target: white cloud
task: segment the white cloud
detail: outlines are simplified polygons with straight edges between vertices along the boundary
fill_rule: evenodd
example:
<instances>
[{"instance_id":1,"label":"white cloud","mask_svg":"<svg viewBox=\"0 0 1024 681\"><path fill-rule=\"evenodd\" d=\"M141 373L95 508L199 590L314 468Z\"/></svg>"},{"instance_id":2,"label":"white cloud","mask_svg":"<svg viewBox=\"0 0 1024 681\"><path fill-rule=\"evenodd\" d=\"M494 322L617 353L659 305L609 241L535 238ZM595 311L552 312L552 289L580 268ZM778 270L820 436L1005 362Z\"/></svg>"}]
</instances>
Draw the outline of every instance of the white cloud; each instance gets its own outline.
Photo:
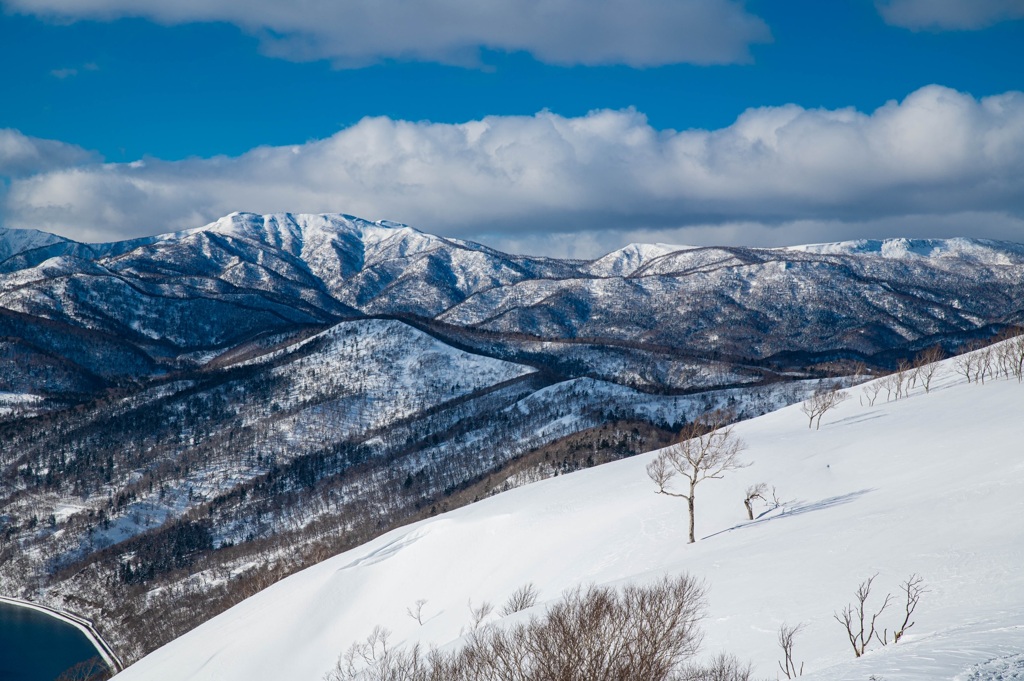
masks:
<instances>
[{"instance_id":1,"label":"white cloud","mask_svg":"<svg viewBox=\"0 0 1024 681\"><path fill-rule=\"evenodd\" d=\"M876 4L885 21L890 24L916 30L973 30L982 29L1005 20L1024 18L1024 0L878 0Z\"/></svg>"},{"instance_id":2,"label":"white cloud","mask_svg":"<svg viewBox=\"0 0 1024 681\"><path fill-rule=\"evenodd\" d=\"M83 239L112 239L196 226L233 211L339 212L403 221L429 231L508 244L533 242L541 251L547 234L577 235L580 248L598 249L622 239L775 244L891 234L906 236L936 235L937 231L1024 241L1024 93L1013 92L980 100L944 87L930 86L868 114L849 109L811 111L794 105L747 110L733 125L719 130L657 131L636 111L599 111L575 119L544 113L528 117L492 117L457 125L369 118L326 139L288 147L260 147L238 157L93 165L44 172L12 181L2 210L9 227L35 227Z\"/></svg>"},{"instance_id":3,"label":"white cloud","mask_svg":"<svg viewBox=\"0 0 1024 681\"><path fill-rule=\"evenodd\" d=\"M27 136L16 130L8 129L0 129L0 179L30 175L53 169L79 165L100 160L98 155L74 145L52 140L46 140Z\"/></svg>"},{"instance_id":4,"label":"white cloud","mask_svg":"<svg viewBox=\"0 0 1024 681\"><path fill-rule=\"evenodd\" d=\"M555 64L624 64L639 67L679 63L714 64L749 61L749 45L770 41L770 32L763 21L747 12L741 0L472 0L307 0L295 4L274 0L176 0L168 2L145 0L4 0L9 9L58 19L141 17L168 24L221 21L231 23L261 37L267 54L300 60L328 59L343 67L360 66L386 59L435 61L467 65L476 64L480 49L529 52L540 61Z\"/></svg>"},{"instance_id":5,"label":"white cloud","mask_svg":"<svg viewBox=\"0 0 1024 681\"><path fill-rule=\"evenodd\" d=\"M51 70L50 75L61 80L77 76L80 72L79 67L65 67ZM81 71L99 71L99 66L94 61L81 65Z\"/></svg>"}]
</instances>

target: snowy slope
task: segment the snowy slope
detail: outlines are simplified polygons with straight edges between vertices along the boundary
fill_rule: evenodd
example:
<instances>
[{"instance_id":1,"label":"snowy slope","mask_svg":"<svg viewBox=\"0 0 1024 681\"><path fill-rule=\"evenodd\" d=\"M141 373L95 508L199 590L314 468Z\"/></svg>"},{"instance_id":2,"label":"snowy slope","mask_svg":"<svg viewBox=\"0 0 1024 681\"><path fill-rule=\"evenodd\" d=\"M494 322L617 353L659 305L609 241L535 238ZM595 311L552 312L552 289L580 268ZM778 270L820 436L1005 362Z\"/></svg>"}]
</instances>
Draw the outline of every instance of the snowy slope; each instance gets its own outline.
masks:
<instances>
[{"instance_id":1,"label":"snowy slope","mask_svg":"<svg viewBox=\"0 0 1024 681\"><path fill-rule=\"evenodd\" d=\"M806 662L806 679L865 680L872 673L888 681L1018 678L1024 646L1024 435L1024 386L1007 379L967 385L948 367L931 392L872 407L858 405L859 392L825 417L821 431L810 430L796 405L738 425L751 466L698 488L697 544L687 546L684 502L655 494L644 470L653 453L530 485L392 532L282 581L155 652L118 676L119 681L275 679L319 681L343 649L381 623L394 632L393 643L421 641L443 645L454 642L469 626L468 601L501 604L514 589L531 580L546 600L577 584L650 580L664 573L690 572L708 581L710 605L704 654L728 650L753 661L760 676L776 677L775 631L782 621L807 625L796 642L796 658ZM917 611L917 624L902 641L855 661L834 614L849 602L858 583L876 572L877 599L915 571L924 576L929 590ZM749 523L740 504L745 486L761 480L775 486L785 505ZM426 599L422 626L404 613L418 599ZM897 608L883 616L883 626L893 627Z\"/></svg>"},{"instance_id":2,"label":"snowy slope","mask_svg":"<svg viewBox=\"0 0 1024 681\"><path fill-rule=\"evenodd\" d=\"M34 230L25 230L11 229L0 227L0 262L20 253L30 250L66 241L66 240L56 235Z\"/></svg>"},{"instance_id":3,"label":"snowy slope","mask_svg":"<svg viewBox=\"0 0 1024 681\"><path fill-rule=\"evenodd\" d=\"M882 240L861 240L787 247L777 250L819 254L876 256L888 259L905 259L915 257L937 259L958 257L994 265L1008 265L1024 256L1024 247L1020 244L979 239L956 238L950 239L916 239L895 238Z\"/></svg>"}]
</instances>

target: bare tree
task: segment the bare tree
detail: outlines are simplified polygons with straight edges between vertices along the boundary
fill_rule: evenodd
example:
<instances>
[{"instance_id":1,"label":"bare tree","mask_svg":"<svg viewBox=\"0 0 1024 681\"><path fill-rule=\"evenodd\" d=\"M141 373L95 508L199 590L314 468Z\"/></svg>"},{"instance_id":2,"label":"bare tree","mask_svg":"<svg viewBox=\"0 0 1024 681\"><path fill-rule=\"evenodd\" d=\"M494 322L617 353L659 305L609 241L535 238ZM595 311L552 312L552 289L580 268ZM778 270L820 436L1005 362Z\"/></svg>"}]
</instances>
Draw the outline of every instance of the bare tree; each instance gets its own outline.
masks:
<instances>
[{"instance_id":1,"label":"bare tree","mask_svg":"<svg viewBox=\"0 0 1024 681\"><path fill-rule=\"evenodd\" d=\"M354 643L340 656L335 671L326 678L341 680L341 679L357 679L359 667L373 665L379 660L388 658L389 654L388 641L392 633L387 629L377 624L364 641Z\"/></svg>"},{"instance_id":2,"label":"bare tree","mask_svg":"<svg viewBox=\"0 0 1024 681\"><path fill-rule=\"evenodd\" d=\"M792 626L782 623L779 628L778 633L778 644L783 653L783 660L778 663L780 668L785 675L787 679L791 679L802 676L804 667L802 661L798 668L793 657L793 652L795 637L803 628L803 622Z\"/></svg>"},{"instance_id":3,"label":"bare tree","mask_svg":"<svg viewBox=\"0 0 1024 681\"><path fill-rule=\"evenodd\" d=\"M862 656L873 639L884 646L889 644L888 629L884 629L879 633L877 627L877 619L892 601L892 594L887 594L881 606L868 619L866 603L877 574L859 585L855 595L856 603L848 606L840 613L835 614L835 619L844 625L856 657ZM922 576L915 573L901 584L901 592L904 598L904 617L899 626L894 629L892 642L897 643L914 624L913 615L923 594L927 593Z\"/></svg>"},{"instance_id":4,"label":"bare tree","mask_svg":"<svg viewBox=\"0 0 1024 681\"><path fill-rule=\"evenodd\" d=\"M973 352L967 352L957 356L954 361L954 368L957 373L964 375L968 383L972 382L975 372L977 361L976 357Z\"/></svg>"},{"instance_id":5,"label":"bare tree","mask_svg":"<svg viewBox=\"0 0 1024 681\"><path fill-rule=\"evenodd\" d=\"M876 400L878 395L883 388L883 380L874 380L865 384L862 388L863 393L867 397L869 406L874 406Z\"/></svg>"},{"instance_id":6,"label":"bare tree","mask_svg":"<svg viewBox=\"0 0 1024 681\"><path fill-rule=\"evenodd\" d=\"M887 395L887 402L890 401L895 393L898 399L901 387L899 384L900 377L895 373L891 373L881 378L879 382L882 388L886 389Z\"/></svg>"},{"instance_id":7,"label":"bare tree","mask_svg":"<svg viewBox=\"0 0 1024 681\"><path fill-rule=\"evenodd\" d=\"M772 485L772 492L771 494L772 498L769 504L770 510L774 510L791 502L788 500L781 500L778 495L776 487Z\"/></svg>"},{"instance_id":8,"label":"bare tree","mask_svg":"<svg viewBox=\"0 0 1024 681\"><path fill-rule=\"evenodd\" d=\"M993 366L994 354L992 346L987 346L973 353L976 355L976 362L975 381L984 384L986 378L993 370Z\"/></svg>"},{"instance_id":9,"label":"bare tree","mask_svg":"<svg viewBox=\"0 0 1024 681\"><path fill-rule=\"evenodd\" d=\"M695 490L698 484L708 479L722 478L726 472L746 466L738 460L739 453L746 447L744 441L733 433L732 427L726 427L727 417L723 412L715 412L708 415L704 422L696 422L684 428L681 434L682 441L663 449L647 467L647 473L657 486L657 493L682 498L687 501L689 516L689 543L695 543ZM686 480L688 491L684 493L671 491L670 486L677 474Z\"/></svg>"},{"instance_id":10,"label":"bare tree","mask_svg":"<svg viewBox=\"0 0 1024 681\"><path fill-rule=\"evenodd\" d=\"M474 606L471 599L467 603L471 614L471 628L474 630L478 629L486 618L493 612L494 607L489 601L484 601L478 606Z\"/></svg>"},{"instance_id":11,"label":"bare tree","mask_svg":"<svg viewBox=\"0 0 1024 681\"><path fill-rule=\"evenodd\" d=\"M1024 381L1024 329L1014 328L1013 330L1006 332L1012 335L1006 342L1008 359L1011 373L1017 377L1017 383Z\"/></svg>"},{"instance_id":12,"label":"bare tree","mask_svg":"<svg viewBox=\"0 0 1024 681\"><path fill-rule=\"evenodd\" d=\"M821 417L840 403L848 398L848 393L840 389L839 384L829 386L822 386L815 390L811 397L802 404L801 411L809 417L809 429L816 424L816 430L820 428Z\"/></svg>"},{"instance_id":13,"label":"bare tree","mask_svg":"<svg viewBox=\"0 0 1024 681\"><path fill-rule=\"evenodd\" d=\"M857 658L861 657L865 652L872 639L877 637L876 623L878 618L891 602L891 594L887 594L881 606L869 618L866 607L866 602L870 595L872 584L877 574L860 584L855 593L856 603L847 605L840 613L834 613L834 618L845 627L851 645Z\"/></svg>"},{"instance_id":14,"label":"bare tree","mask_svg":"<svg viewBox=\"0 0 1024 681\"><path fill-rule=\"evenodd\" d=\"M406 614L413 619L419 624L423 625L423 608L427 601L426 599L418 599L413 606L406 608Z\"/></svg>"},{"instance_id":15,"label":"bare tree","mask_svg":"<svg viewBox=\"0 0 1024 681\"><path fill-rule=\"evenodd\" d=\"M500 611L499 615L506 616L531 608L536 604L539 595L535 585L531 582L520 587L510 595Z\"/></svg>"},{"instance_id":16,"label":"bare tree","mask_svg":"<svg viewBox=\"0 0 1024 681\"><path fill-rule=\"evenodd\" d=\"M1024 381L1024 332L1021 332L1009 342L1012 349L1012 356L1013 360L1011 364L1012 370L1019 382Z\"/></svg>"},{"instance_id":17,"label":"bare tree","mask_svg":"<svg viewBox=\"0 0 1024 681\"><path fill-rule=\"evenodd\" d=\"M753 505L755 500L759 500L767 504L768 501L765 495L767 494L767 484L762 482L748 486L745 492L744 505L748 516L748 520L754 520Z\"/></svg>"},{"instance_id":18,"label":"bare tree","mask_svg":"<svg viewBox=\"0 0 1024 681\"><path fill-rule=\"evenodd\" d=\"M940 345L935 345L923 350L916 355L914 362L926 394L930 391L930 386L933 379L938 373L940 366L939 362L945 358L945 354Z\"/></svg>"},{"instance_id":19,"label":"bare tree","mask_svg":"<svg viewBox=\"0 0 1024 681\"><path fill-rule=\"evenodd\" d=\"M916 623L911 619L922 595L928 591L924 586L924 580L919 574L915 573L901 584L901 590L904 597L904 618L902 623L894 630L893 643L897 642L904 636L905 632ZM883 645L887 645L887 631L884 631L882 641Z\"/></svg>"},{"instance_id":20,"label":"bare tree","mask_svg":"<svg viewBox=\"0 0 1024 681\"><path fill-rule=\"evenodd\" d=\"M896 399L906 396L917 379L917 372L915 367L910 363L905 360L900 360L897 365L897 369L894 375L896 379Z\"/></svg>"},{"instance_id":21,"label":"bare tree","mask_svg":"<svg viewBox=\"0 0 1024 681\"><path fill-rule=\"evenodd\" d=\"M56 681L104 681L111 678L112 673L100 657L94 657L87 660L80 662L64 671L57 677Z\"/></svg>"}]
</instances>

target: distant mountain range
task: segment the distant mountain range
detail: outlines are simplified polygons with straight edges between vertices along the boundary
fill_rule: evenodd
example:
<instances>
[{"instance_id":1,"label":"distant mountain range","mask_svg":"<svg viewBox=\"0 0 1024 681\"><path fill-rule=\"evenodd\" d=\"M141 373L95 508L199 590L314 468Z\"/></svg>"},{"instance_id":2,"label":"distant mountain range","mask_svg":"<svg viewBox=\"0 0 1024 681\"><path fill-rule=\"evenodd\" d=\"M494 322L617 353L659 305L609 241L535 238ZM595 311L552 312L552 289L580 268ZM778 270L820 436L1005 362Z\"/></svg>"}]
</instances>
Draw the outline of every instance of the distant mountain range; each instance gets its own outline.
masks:
<instances>
[{"instance_id":1,"label":"distant mountain range","mask_svg":"<svg viewBox=\"0 0 1024 681\"><path fill-rule=\"evenodd\" d=\"M40 232L0 230L0 590L75 610L97 620L124 659L135 659L276 579L401 525L527 482L653 449L668 442L681 425L710 409L728 408L744 419L799 400L824 379L887 366L935 343L949 349L1024 322L1024 245L963 239L865 241L774 249L631 245L592 261L513 256L470 242L433 236L402 225L338 215L235 214L194 230L111 244L83 244Z\"/></svg>"},{"instance_id":2,"label":"distant mountain range","mask_svg":"<svg viewBox=\"0 0 1024 681\"><path fill-rule=\"evenodd\" d=\"M752 383L808 365L814 359L854 358L882 364L931 342L954 344L991 325L1024 323L1024 245L967 239L862 241L778 249L683 247L633 244L591 262L508 255L478 244L429 235L406 226L339 215L258 215L237 213L195 230L111 244L82 244L40 232L0 231L0 389L13 392L88 393L124 380L202 367L270 336L324 328L339 321L370 317L397 317L467 349L505 359L530 361L567 377L591 376L650 390L683 390ZM20 367L35 366L29 377Z\"/></svg>"}]
</instances>

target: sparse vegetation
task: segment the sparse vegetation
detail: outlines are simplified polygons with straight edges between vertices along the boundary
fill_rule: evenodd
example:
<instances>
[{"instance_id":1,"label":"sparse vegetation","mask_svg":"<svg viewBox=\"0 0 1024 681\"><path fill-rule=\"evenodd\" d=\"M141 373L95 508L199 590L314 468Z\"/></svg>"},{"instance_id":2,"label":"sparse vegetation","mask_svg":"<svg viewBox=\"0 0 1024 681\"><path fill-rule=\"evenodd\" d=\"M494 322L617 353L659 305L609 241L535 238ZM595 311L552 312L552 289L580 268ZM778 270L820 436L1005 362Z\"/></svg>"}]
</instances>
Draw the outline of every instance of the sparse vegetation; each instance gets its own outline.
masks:
<instances>
[{"instance_id":1,"label":"sparse vegetation","mask_svg":"<svg viewBox=\"0 0 1024 681\"><path fill-rule=\"evenodd\" d=\"M539 595L535 586L532 582L523 585L511 594L501 609L499 614L504 617L519 612L526 610L536 605Z\"/></svg>"},{"instance_id":2,"label":"sparse vegetation","mask_svg":"<svg viewBox=\"0 0 1024 681\"><path fill-rule=\"evenodd\" d=\"M60 674L54 681L106 681L112 677L112 672L99 657L94 657L74 665Z\"/></svg>"},{"instance_id":3,"label":"sparse vegetation","mask_svg":"<svg viewBox=\"0 0 1024 681\"><path fill-rule=\"evenodd\" d=\"M848 398L848 393L840 388L839 384L820 386L810 397L801 404L801 411L809 417L808 428L820 429L822 416Z\"/></svg>"},{"instance_id":4,"label":"sparse vegetation","mask_svg":"<svg viewBox=\"0 0 1024 681\"><path fill-rule=\"evenodd\" d=\"M397 679L408 681L535 681L546 678L562 681L750 681L751 669L730 655L719 655L706 665L693 665L692 660L702 641L699 625L707 609L703 584L686 575L664 578L650 585L629 585L620 590L594 586L570 590L543 615L506 627L496 624L474 628L462 647L455 651L425 650L418 646L404 649L390 647L388 632L377 627L364 642L355 643L340 657L335 669L324 676L327 681L381 681Z\"/></svg>"},{"instance_id":5,"label":"sparse vegetation","mask_svg":"<svg viewBox=\"0 0 1024 681\"><path fill-rule=\"evenodd\" d=\"M877 574L860 583L856 591L854 603L848 605L833 617L845 628L848 639L856 657L862 657L873 640L883 646L888 645L888 629L880 629L878 619L893 601L892 593L887 593L880 606L870 609L866 606ZM920 575L914 574L901 584L901 592L904 597L904 617L901 624L894 629L893 643L898 642L909 628L915 624L912 618L920 600L921 595L927 591L923 579Z\"/></svg>"}]
</instances>

